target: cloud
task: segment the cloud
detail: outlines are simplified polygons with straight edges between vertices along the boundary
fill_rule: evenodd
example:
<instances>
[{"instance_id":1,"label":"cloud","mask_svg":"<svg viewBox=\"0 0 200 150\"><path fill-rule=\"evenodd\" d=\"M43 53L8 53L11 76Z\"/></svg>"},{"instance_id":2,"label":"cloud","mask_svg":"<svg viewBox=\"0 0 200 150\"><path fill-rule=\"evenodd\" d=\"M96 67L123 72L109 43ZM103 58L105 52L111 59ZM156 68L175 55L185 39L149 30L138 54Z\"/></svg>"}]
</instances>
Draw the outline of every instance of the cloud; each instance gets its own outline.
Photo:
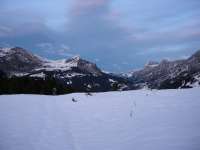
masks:
<instances>
[{"instance_id":1,"label":"cloud","mask_svg":"<svg viewBox=\"0 0 200 150\"><path fill-rule=\"evenodd\" d=\"M112 0L83 0L85 1L79 0L75 0L72 7L71 11L72 15L85 15L95 11L97 13L99 10L101 14L102 12L102 8L108 7L107 6L110 2Z\"/></svg>"},{"instance_id":2,"label":"cloud","mask_svg":"<svg viewBox=\"0 0 200 150\"><path fill-rule=\"evenodd\" d=\"M21 0L20 3L16 0L4 0L0 2L0 18L1 22L0 29L0 44L5 43L15 46L21 46L25 48L30 49L37 54L54 59L73 56L75 54L79 54L85 58L95 62L103 68L111 71L122 70L127 70L140 67L149 60L157 59L161 59L165 57L173 57L185 55L189 55L199 48L200 32L199 25L200 27L200 10L199 12L200 1L196 0L184 1L186 0L148 0L136 0L132 1L128 0L123 1L119 0L60 0L56 1L50 0L43 1L37 0L32 1ZM95 60L97 58L102 61ZM116 64L114 67L112 64ZM116 67L118 65L121 67Z\"/></svg>"},{"instance_id":3,"label":"cloud","mask_svg":"<svg viewBox=\"0 0 200 150\"><path fill-rule=\"evenodd\" d=\"M48 49L48 50L53 48L53 44L51 43L40 43L36 45L38 47L44 49Z\"/></svg>"},{"instance_id":4,"label":"cloud","mask_svg":"<svg viewBox=\"0 0 200 150\"><path fill-rule=\"evenodd\" d=\"M99 62L101 60L97 58L94 59L95 62Z\"/></svg>"},{"instance_id":5,"label":"cloud","mask_svg":"<svg viewBox=\"0 0 200 150\"><path fill-rule=\"evenodd\" d=\"M0 26L0 37L3 37L9 34L11 34L12 30L10 27L4 26Z\"/></svg>"},{"instance_id":6,"label":"cloud","mask_svg":"<svg viewBox=\"0 0 200 150\"><path fill-rule=\"evenodd\" d=\"M200 27L199 29L200 23L200 17L198 20L195 16L195 18L192 18L182 21L182 23L174 24L173 26L161 27L161 29L155 30L151 30L143 32L139 32L131 37L130 37L135 44L138 48L139 46L140 50L137 54L147 55L151 56L151 54L154 55L158 55L161 53L165 54L167 53L172 55L188 52L192 50L192 48L194 52L200 45L199 46L200 36Z\"/></svg>"},{"instance_id":7,"label":"cloud","mask_svg":"<svg viewBox=\"0 0 200 150\"><path fill-rule=\"evenodd\" d=\"M77 55L79 54L74 54L71 49L70 47L65 44L62 44L58 45L53 43L43 42L45 43L40 43L36 44L36 47L41 50L44 54L52 55L56 55L58 57L72 57L76 55Z\"/></svg>"},{"instance_id":8,"label":"cloud","mask_svg":"<svg viewBox=\"0 0 200 150\"><path fill-rule=\"evenodd\" d=\"M110 0L83 0L85 1L79 0L75 0L75 2L73 8L86 9L94 8L102 6L108 3Z\"/></svg>"},{"instance_id":9,"label":"cloud","mask_svg":"<svg viewBox=\"0 0 200 150\"><path fill-rule=\"evenodd\" d=\"M49 30L45 24L44 19L41 14L25 9L17 9L19 8L12 9L12 6L9 10L9 8L4 9L0 9L0 17L1 23L0 30L1 38L16 38L22 36L26 36L35 34L39 33L43 33L42 34L49 31Z\"/></svg>"},{"instance_id":10,"label":"cloud","mask_svg":"<svg viewBox=\"0 0 200 150\"><path fill-rule=\"evenodd\" d=\"M105 61L110 60L121 55L121 49L127 48L125 46L131 45L127 39L130 33L124 28L120 26L120 23L115 19L108 19L108 17L116 15L110 6L112 1L108 0L96 0L98 1L90 0L83 1L81 0L76 0L71 9L72 12L68 19L68 23L66 25L66 34L63 38L68 44L71 47L78 53L88 58L91 58L95 56L101 57ZM112 55L104 55L109 52Z\"/></svg>"}]
</instances>

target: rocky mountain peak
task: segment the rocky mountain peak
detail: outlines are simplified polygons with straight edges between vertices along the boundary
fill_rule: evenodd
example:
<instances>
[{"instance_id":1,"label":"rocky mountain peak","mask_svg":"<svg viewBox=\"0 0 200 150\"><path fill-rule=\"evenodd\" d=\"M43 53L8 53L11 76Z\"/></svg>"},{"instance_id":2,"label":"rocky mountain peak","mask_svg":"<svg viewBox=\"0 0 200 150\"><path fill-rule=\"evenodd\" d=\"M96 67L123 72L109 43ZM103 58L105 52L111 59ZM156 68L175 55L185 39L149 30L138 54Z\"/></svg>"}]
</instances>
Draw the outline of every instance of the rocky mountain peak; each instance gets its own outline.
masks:
<instances>
[{"instance_id":1,"label":"rocky mountain peak","mask_svg":"<svg viewBox=\"0 0 200 150\"><path fill-rule=\"evenodd\" d=\"M36 56L24 49L19 47L16 47L12 48L0 48L0 57L19 57L17 58L21 57L21 59L24 58L26 58L26 60L31 60L29 61L33 60L42 61L39 57Z\"/></svg>"},{"instance_id":2,"label":"rocky mountain peak","mask_svg":"<svg viewBox=\"0 0 200 150\"><path fill-rule=\"evenodd\" d=\"M80 55L77 55L71 58L72 59L75 61L77 61L81 60L81 59Z\"/></svg>"},{"instance_id":3,"label":"rocky mountain peak","mask_svg":"<svg viewBox=\"0 0 200 150\"><path fill-rule=\"evenodd\" d=\"M83 59L79 56L76 56L71 58L67 60L66 59L66 63L73 67L76 67L82 71L83 71L93 74L97 75L101 75L102 73L102 71L96 66L97 65L93 63Z\"/></svg>"},{"instance_id":4,"label":"rocky mountain peak","mask_svg":"<svg viewBox=\"0 0 200 150\"><path fill-rule=\"evenodd\" d=\"M31 53L26 51L25 49L19 47L15 47L13 48L0 48L0 70L5 70L5 71L10 73L15 72L26 72L31 70L42 65L42 60L40 59L36 56Z\"/></svg>"}]
</instances>

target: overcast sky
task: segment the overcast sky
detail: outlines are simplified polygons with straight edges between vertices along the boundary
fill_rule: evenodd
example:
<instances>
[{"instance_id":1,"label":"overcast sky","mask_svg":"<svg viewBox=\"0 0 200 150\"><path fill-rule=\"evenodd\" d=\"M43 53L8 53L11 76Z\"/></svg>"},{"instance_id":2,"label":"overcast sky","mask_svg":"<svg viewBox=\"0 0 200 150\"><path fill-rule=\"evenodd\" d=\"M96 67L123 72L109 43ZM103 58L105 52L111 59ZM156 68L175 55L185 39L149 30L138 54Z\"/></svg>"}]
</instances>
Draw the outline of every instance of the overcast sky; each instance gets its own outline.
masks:
<instances>
[{"instance_id":1,"label":"overcast sky","mask_svg":"<svg viewBox=\"0 0 200 150\"><path fill-rule=\"evenodd\" d=\"M183 58L187 57L200 48L200 0L0 0L0 46L5 47L18 46L26 48L39 55L52 59L68 58L77 55L94 62L103 69L116 72L129 71L134 69L141 68L144 64L150 60L173 59Z\"/></svg>"}]
</instances>

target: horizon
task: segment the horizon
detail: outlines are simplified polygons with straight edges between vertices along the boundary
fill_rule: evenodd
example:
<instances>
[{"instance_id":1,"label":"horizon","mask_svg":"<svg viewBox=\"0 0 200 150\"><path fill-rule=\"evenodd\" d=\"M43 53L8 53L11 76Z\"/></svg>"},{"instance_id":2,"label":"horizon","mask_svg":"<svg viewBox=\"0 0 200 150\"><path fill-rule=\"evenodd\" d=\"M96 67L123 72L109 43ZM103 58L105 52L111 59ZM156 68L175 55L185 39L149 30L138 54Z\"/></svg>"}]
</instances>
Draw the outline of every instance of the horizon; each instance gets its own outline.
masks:
<instances>
[{"instance_id":1,"label":"horizon","mask_svg":"<svg viewBox=\"0 0 200 150\"><path fill-rule=\"evenodd\" d=\"M174 1L172 0L152 0L148 1L142 0L137 0L132 2L127 0L122 1L118 0L87 0L83 1L79 0L60 0L56 1L50 0L46 0L42 2L38 0L30 1L21 0L20 3L16 0L2 0L0 3L0 17L1 21L0 30L0 47L22 47L30 51L35 54L48 59L66 59L78 55L85 59L95 63L102 69L111 72L126 72L140 68L150 61L156 61L160 62L163 59L173 60L186 58L190 56L195 52L200 49L200 10L199 12L200 1L196 0L187 1L181 0Z\"/></svg>"}]
</instances>

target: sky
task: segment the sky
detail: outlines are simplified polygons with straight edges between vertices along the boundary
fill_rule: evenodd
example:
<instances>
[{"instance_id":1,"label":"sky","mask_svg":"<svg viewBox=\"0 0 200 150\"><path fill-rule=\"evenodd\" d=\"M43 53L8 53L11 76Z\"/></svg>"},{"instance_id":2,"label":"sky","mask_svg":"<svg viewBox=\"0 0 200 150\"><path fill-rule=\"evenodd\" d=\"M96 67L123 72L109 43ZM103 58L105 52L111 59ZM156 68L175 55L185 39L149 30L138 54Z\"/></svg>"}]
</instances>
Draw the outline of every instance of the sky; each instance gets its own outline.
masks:
<instances>
[{"instance_id":1,"label":"sky","mask_svg":"<svg viewBox=\"0 0 200 150\"><path fill-rule=\"evenodd\" d=\"M126 72L143 67L150 60L158 61L165 59L173 60L186 58L200 48L200 0L110 0L35 0L0 0L0 47L12 47L17 46L25 48L36 54L49 59L60 59L69 58L78 55L97 64L103 70L115 72Z\"/></svg>"}]
</instances>

